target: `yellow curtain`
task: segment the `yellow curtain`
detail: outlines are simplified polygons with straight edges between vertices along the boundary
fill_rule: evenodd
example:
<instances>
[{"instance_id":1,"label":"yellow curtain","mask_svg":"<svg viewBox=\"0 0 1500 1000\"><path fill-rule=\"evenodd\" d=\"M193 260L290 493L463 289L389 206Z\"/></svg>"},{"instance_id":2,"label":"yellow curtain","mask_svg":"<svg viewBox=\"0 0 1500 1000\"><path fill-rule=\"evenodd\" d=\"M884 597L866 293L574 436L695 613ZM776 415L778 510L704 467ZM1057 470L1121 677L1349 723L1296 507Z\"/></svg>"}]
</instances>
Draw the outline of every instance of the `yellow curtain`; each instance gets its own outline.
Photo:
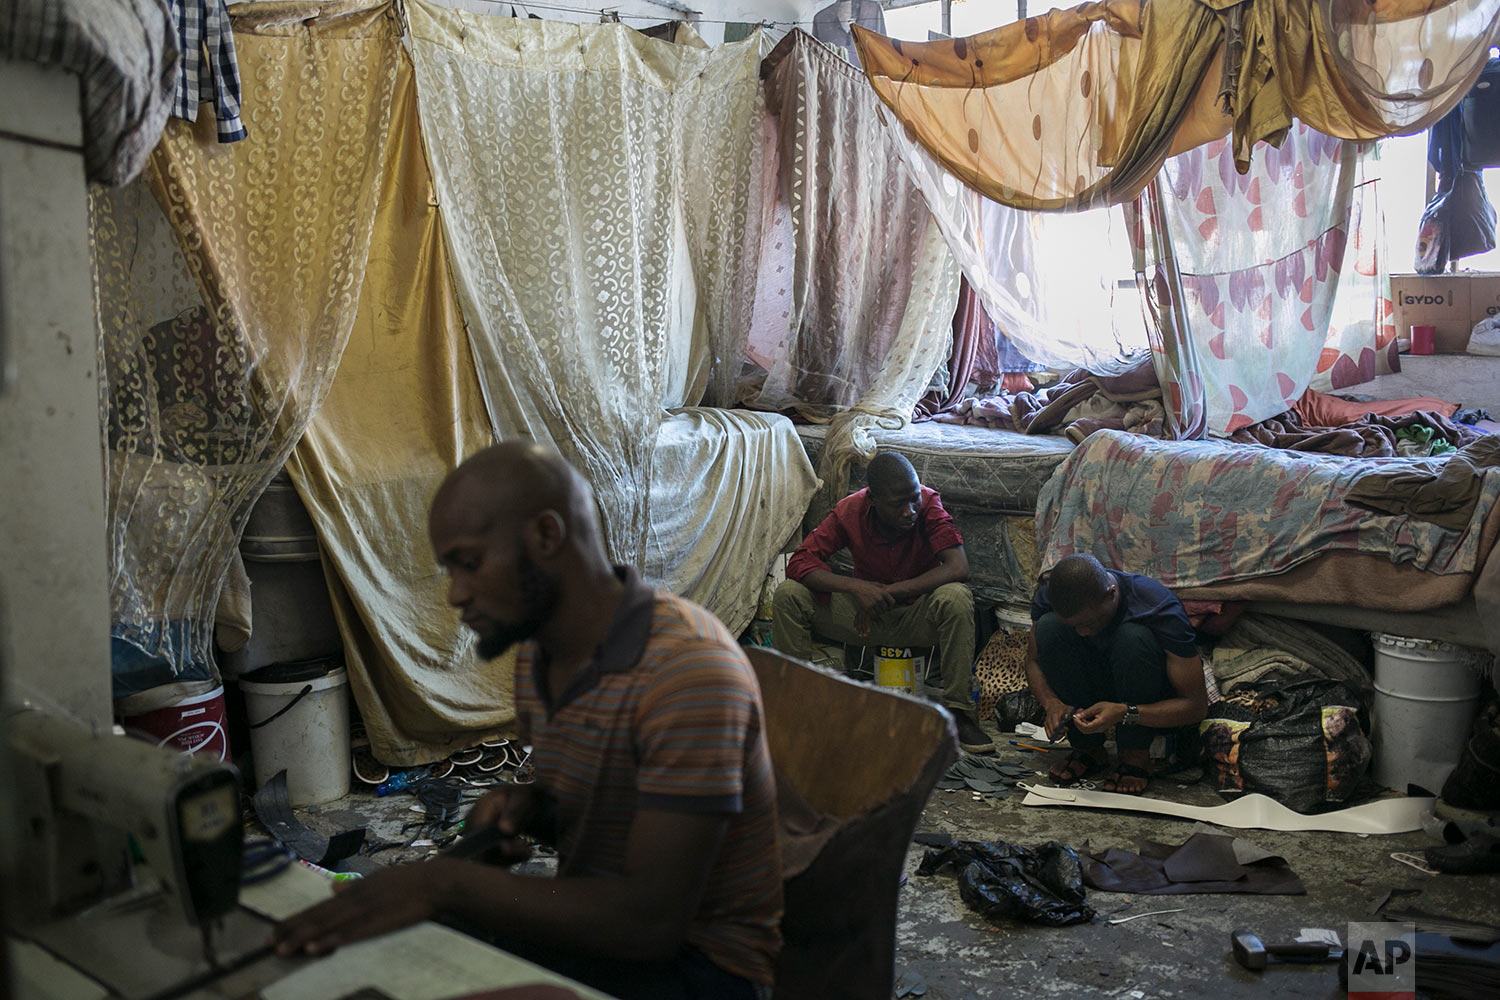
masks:
<instances>
[{"instance_id":1,"label":"yellow curtain","mask_svg":"<svg viewBox=\"0 0 1500 1000\"><path fill-rule=\"evenodd\" d=\"M393 105L391 134L367 269L350 338L329 391L287 466L316 523L324 551L338 579L331 582L352 687L378 759L393 766L425 763L472 744L513 719L512 660L479 661L445 596L446 580L439 572L424 531L429 500L448 471L492 439L450 274L431 175L422 149L411 63L403 54Z\"/></svg>"},{"instance_id":2,"label":"yellow curtain","mask_svg":"<svg viewBox=\"0 0 1500 1000\"><path fill-rule=\"evenodd\" d=\"M223 146L214 140L212 115L194 125L174 119L153 153L147 180L159 208L133 190L94 198L96 294L104 348L106 455L117 693L123 668L141 667L142 684L154 680L157 665L182 678L212 673L214 608L250 508L286 458L331 381L353 321L373 223L400 42L389 2L318 4L259 3L234 7L238 64L245 91L248 140Z\"/></svg>"},{"instance_id":3,"label":"yellow curtain","mask_svg":"<svg viewBox=\"0 0 1500 1000\"><path fill-rule=\"evenodd\" d=\"M1423 131L1448 112L1473 86L1500 32L1500 2L1493 0L1302 0L1253 0L1246 14L1245 60L1236 97L1235 158L1243 173L1255 140L1282 135L1294 118L1327 135L1343 139L1364 140Z\"/></svg>"},{"instance_id":4,"label":"yellow curtain","mask_svg":"<svg viewBox=\"0 0 1500 1000\"><path fill-rule=\"evenodd\" d=\"M995 202L1030 210L1067 210L1127 201L1135 197L1173 151L1178 131L1201 142L1227 133L1229 122L1215 109L1220 24L1215 12L1193 0L1105 0L1035 16L972 37L917 43L886 38L855 26L854 35L871 84L911 137L929 150L949 171ZM1171 47L1172 59L1152 60L1149 54Z\"/></svg>"},{"instance_id":5,"label":"yellow curtain","mask_svg":"<svg viewBox=\"0 0 1500 1000\"><path fill-rule=\"evenodd\" d=\"M1420 130L1448 111L1472 84L1500 27L1500 0L1148 0L1104 0L1034 17L973 36L917 44L852 29L871 84L905 130L954 174L990 199L1021 209L1064 210L1130 201L1140 193L1168 156L1233 132L1237 165L1243 172L1257 140L1279 143L1294 117L1333 137L1359 140Z\"/></svg>"}]
</instances>

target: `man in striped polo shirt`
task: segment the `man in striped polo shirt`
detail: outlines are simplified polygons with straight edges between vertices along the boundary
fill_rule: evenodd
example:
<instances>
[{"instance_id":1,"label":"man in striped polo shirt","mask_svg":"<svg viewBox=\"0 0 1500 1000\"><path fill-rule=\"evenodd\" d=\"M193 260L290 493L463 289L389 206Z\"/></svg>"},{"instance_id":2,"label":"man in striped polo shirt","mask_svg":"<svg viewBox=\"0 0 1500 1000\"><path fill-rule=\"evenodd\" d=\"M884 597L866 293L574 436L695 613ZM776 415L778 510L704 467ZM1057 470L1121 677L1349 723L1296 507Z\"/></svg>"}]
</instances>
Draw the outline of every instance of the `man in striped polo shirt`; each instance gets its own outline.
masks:
<instances>
[{"instance_id":1,"label":"man in striped polo shirt","mask_svg":"<svg viewBox=\"0 0 1500 1000\"><path fill-rule=\"evenodd\" d=\"M522 740L533 745L536 783L503 787L480 800L467 817L466 832L496 830L501 843L490 859L507 864L530 856L523 836L553 843L560 853L557 879L519 876L500 866L446 858L387 870L352 884L333 899L282 924L276 931L281 953L319 952L423 919L444 915L492 938L503 947L621 998L749 998L767 995L780 942L782 895L774 780L763 728L763 705L752 669L732 635L703 607L646 586L632 569L610 566L602 541L593 493L583 478L556 454L529 443L507 441L468 458L443 484L432 505L428 532L439 560L450 576L449 597L489 658L517 645L515 698Z\"/></svg>"}]
</instances>

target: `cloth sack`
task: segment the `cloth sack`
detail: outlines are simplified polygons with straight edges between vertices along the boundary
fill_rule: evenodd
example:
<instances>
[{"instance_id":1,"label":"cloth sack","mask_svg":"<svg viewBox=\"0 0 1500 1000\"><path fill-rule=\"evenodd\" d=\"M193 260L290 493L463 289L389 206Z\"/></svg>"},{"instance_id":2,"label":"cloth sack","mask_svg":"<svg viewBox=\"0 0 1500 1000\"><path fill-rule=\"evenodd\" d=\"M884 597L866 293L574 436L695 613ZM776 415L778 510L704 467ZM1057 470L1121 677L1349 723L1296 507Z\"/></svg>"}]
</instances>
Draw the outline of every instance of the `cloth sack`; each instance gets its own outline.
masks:
<instances>
[{"instance_id":1,"label":"cloth sack","mask_svg":"<svg viewBox=\"0 0 1500 1000\"><path fill-rule=\"evenodd\" d=\"M1322 678L1292 682L1247 684L1210 708L1210 715L1200 725L1200 747L1205 777L1223 795L1231 799L1252 791L1264 794L1299 812L1312 812L1346 803L1356 794L1372 759L1372 747L1359 721L1359 699L1343 682Z\"/></svg>"}]
</instances>

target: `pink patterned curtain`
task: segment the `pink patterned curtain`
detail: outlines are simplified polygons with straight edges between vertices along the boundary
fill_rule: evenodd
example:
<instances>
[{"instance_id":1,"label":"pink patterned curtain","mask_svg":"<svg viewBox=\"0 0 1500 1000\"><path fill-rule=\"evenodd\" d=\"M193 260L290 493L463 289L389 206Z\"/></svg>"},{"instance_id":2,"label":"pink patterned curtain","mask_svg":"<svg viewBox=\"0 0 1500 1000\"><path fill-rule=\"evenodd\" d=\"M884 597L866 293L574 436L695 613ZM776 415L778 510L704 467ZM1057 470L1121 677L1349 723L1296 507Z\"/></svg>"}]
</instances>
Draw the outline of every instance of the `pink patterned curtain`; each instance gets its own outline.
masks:
<instances>
[{"instance_id":1,"label":"pink patterned curtain","mask_svg":"<svg viewBox=\"0 0 1500 1000\"><path fill-rule=\"evenodd\" d=\"M1379 267L1377 183L1365 178L1358 145L1333 139L1297 122L1280 148L1260 148L1245 175L1236 172L1231 142L1218 140L1169 159L1142 207L1135 210L1137 267L1151 317L1158 369L1182 434L1201 422L1207 432L1225 434L1287 410L1316 379L1323 386L1344 387L1398 368L1389 316L1388 284Z\"/></svg>"},{"instance_id":2,"label":"pink patterned curtain","mask_svg":"<svg viewBox=\"0 0 1500 1000\"><path fill-rule=\"evenodd\" d=\"M1350 215L1339 293L1333 307L1328 334L1309 387L1324 392L1356 386L1379 375L1400 371L1382 211L1380 204L1380 180L1369 157L1362 154L1357 162L1354 189L1351 196Z\"/></svg>"},{"instance_id":3,"label":"pink patterned curtain","mask_svg":"<svg viewBox=\"0 0 1500 1000\"><path fill-rule=\"evenodd\" d=\"M1153 363L1162 392L1169 436L1176 439L1199 439L1205 435L1207 420L1205 389L1186 305L1186 297L1164 204L1170 196L1159 173L1135 201L1124 206L1127 226L1130 233L1138 289L1147 318L1146 325Z\"/></svg>"}]
</instances>

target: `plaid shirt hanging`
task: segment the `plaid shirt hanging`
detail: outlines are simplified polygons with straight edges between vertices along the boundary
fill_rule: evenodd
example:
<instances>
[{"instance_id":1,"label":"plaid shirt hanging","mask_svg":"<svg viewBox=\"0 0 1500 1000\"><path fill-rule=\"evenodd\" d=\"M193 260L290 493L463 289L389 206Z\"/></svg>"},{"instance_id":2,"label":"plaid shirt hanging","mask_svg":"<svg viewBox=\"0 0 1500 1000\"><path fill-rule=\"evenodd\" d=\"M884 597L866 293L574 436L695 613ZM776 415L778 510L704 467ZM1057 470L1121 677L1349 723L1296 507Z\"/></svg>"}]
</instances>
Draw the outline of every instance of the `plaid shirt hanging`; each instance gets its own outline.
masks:
<instances>
[{"instance_id":1,"label":"plaid shirt hanging","mask_svg":"<svg viewBox=\"0 0 1500 1000\"><path fill-rule=\"evenodd\" d=\"M171 8L176 21L182 57L181 72L174 101L173 116L196 122L199 104L210 101L214 102L219 143L228 143L246 139L247 131L240 117L240 82L229 15L224 0L171 0Z\"/></svg>"}]
</instances>

